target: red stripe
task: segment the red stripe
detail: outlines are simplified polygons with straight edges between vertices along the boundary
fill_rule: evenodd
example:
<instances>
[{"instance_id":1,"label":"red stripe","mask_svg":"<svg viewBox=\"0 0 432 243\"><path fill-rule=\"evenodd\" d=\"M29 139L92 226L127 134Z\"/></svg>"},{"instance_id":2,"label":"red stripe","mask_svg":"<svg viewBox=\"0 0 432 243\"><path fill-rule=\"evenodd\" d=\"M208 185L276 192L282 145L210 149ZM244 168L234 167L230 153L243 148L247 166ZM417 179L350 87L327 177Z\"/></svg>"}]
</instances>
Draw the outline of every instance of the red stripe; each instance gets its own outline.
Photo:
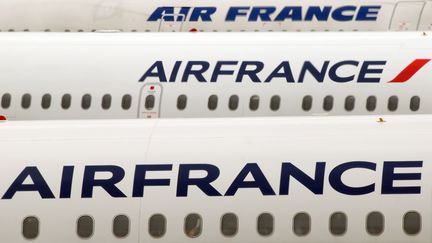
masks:
<instances>
[{"instance_id":1,"label":"red stripe","mask_svg":"<svg viewBox=\"0 0 432 243\"><path fill-rule=\"evenodd\" d=\"M426 64L432 59L416 59L411 63L394 78L394 79L388 82L393 83L402 83L407 81L415 74Z\"/></svg>"}]
</instances>

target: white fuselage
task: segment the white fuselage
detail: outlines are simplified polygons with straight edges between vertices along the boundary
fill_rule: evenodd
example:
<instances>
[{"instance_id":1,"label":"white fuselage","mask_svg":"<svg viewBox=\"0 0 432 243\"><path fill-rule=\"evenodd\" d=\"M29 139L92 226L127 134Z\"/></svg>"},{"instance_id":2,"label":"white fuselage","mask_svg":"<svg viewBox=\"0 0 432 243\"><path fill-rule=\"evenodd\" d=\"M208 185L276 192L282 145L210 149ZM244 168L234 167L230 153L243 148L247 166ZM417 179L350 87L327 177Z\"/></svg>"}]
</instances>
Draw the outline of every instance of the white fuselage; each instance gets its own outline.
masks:
<instances>
[{"instance_id":1,"label":"white fuselage","mask_svg":"<svg viewBox=\"0 0 432 243\"><path fill-rule=\"evenodd\" d=\"M355 1L339 0L322 1L318 0L298 0L290 1L270 0L265 2L254 0L238 0L234 2L225 0L218 1L214 0L201 1L189 0L176 1L168 0L153 1L147 0L5 0L0 2L0 31L84 31L109 30L165 32L198 30L211 32L216 31L371 31L398 30L432 30L432 0L407 0L403 1L391 0L359 0Z\"/></svg>"},{"instance_id":2,"label":"white fuselage","mask_svg":"<svg viewBox=\"0 0 432 243\"><path fill-rule=\"evenodd\" d=\"M1 68L0 77L0 114L10 119L71 119L217 117L316 115L408 114L432 114L431 77L432 38L430 32L378 33L352 33L141 33L128 34L120 33L0 33Z\"/></svg>"},{"instance_id":3,"label":"white fuselage","mask_svg":"<svg viewBox=\"0 0 432 243\"><path fill-rule=\"evenodd\" d=\"M371 242L430 243L431 235L431 133L432 116L386 116L381 123L376 116L352 117L186 119L78 121L25 121L0 123L0 143L2 158L0 165L0 217L2 241L10 243L44 242L129 242L140 243L157 241L162 243L213 242L243 242L366 243ZM222 218L229 213L232 217Z\"/></svg>"}]
</instances>

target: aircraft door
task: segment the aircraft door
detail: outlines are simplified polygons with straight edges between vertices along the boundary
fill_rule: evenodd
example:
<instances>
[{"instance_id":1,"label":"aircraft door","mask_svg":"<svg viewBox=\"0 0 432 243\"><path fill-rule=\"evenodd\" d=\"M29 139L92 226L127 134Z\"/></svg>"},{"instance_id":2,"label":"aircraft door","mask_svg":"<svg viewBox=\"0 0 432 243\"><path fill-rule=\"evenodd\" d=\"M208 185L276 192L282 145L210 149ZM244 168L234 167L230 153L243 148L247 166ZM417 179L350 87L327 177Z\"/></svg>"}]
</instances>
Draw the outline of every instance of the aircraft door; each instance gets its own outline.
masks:
<instances>
[{"instance_id":1,"label":"aircraft door","mask_svg":"<svg viewBox=\"0 0 432 243\"><path fill-rule=\"evenodd\" d=\"M158 84L147 84L142 87L141 91L140 98L138 113L138 118L142 118L149 119L158 118L160 115L161 102L162 92L162 86Z\"/></svg>"},{"instance_id":2,"label":"aircraft door","mask_svg":"<svg viewBox=\"0 0 432 243\"><path fill-rule=\"evenodd\" d=\"M390 26L390 30L418 30L419 21L425 5L425 1L408 1L404 2L402 1L397 3L393 13L392 20Z\"/></svg>"},{"instance_id":3,"label":"aircraft door","mask_svg":"<svg viewBox=\"0 0 432 243\"><path fill-rule=\"evenodd\" d=\"M174 13L169 13L163 14L161 19L160 22L158 31L161 32L178 32L182 31L184 22L186 19L186 15L180 12L181 8L180 7L176 7L175 9L174 7Z\"/></svg>"},{"instance_id":4,"label":"aircraft door","mask_svg":"<svg viewBox=\"0 0 432 243\"><path fill-rule=\"evenodd\" d=\"M432 29L432 0L428 0L423 10L422 15L420 22L420 24L418 30L427 30L431 31Z\"/></svg>"}]
</instances>

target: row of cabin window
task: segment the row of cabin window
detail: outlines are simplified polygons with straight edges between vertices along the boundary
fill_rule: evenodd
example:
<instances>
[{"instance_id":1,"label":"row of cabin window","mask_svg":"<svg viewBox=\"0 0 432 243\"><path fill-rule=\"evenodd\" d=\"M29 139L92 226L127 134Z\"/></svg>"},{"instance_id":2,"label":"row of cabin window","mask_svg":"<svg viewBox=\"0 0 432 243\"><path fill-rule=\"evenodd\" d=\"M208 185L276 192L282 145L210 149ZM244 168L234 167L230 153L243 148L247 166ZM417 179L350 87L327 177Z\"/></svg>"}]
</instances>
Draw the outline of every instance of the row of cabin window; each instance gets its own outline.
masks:
<instances>
[{"instance_id":1,"label":"row of cabin window","mask_svg":"<svg viewBox=\"0 0 432 243\"><path fill-rule=\"evenodd\" d=\"M90 109L93 97L89 94L84 94L81 99L81 105L82 109ZM277 95L273 95L270 100L270 109L276 111L280 109L281 98ZM332 111L334 100L333 96L327 95L323 101L323 107L324 111ZM389 97L387 107L389 111L397 111L399 100L397 96ZM355 96L346 96L344 107L346 111L353 111L355 104ZM7 110L10 106L12 101L12 97L8 92L1 97L1 107ZM257 95L250 96L249 107L253 112L259 108L260 97ZM24 94L21 98L21 107L24 109L29 109L32 101L32 96L29 94ZM229 99L228 108L231 110L237 110L239 103L239 96L233 94ZM69 109L71 105L72 97L70 94L63 94L61 101L61 107L64 109ZM377 98L374 96L369 96L366 101L366 109L373 112L376 108ZM42 96L41 105L42 109L49 109L51 106L52 97L49 93ZM110 94L105 94L102 98L101 107L106 110L111 108L112 98ZM218 95L211 95L208 99L208 110L216 110L218 103ZM302 108L305 111L309 111L312 107L313 99L310 95L303 97ZM127 94L122 97L121 106L124 110L130 109L132 101L131 95ZM418 111L420 107L420 100L419 96L413 96L410 101L410 109L413 111ZM177 108L180 110L184 110L187 105L187 95L180 95L177 100ZM153 109L155 105L155 95L147 95L145 102L145 108L149 110Z\"/></svg>"},{"instance_id":2,"label":"row of cabin window","mask_svg":"<svg viewBox=\"0 0 432 243\"><path fill-rule=\"evenodd\" d=\"M184 223L184 234L192 239L200 236L203 228L203 218L198 214L194 213L186 216ZM384 231L385 220L382 213L375 211L367 214L365 228L368 233L373 236L381 235ZM334 212L329 219L329 230L332 235L336 236L340 236L346 233L347 229L348 221L346 214L342 212ZM239 220L236 214L232 213L226 213L221 217L220 228L222 235L229 237L233 237L237 234L239 226ZM151 236L155 238L160 238L165 235L167 228L167 221L164 215L160 214L154 214L149 218L148 231ZM293 231L296 236L305 236L309 234L311 230L311 218L309 214L305 212L300 212L295 215L293 219ZM421 229L421 216L418 212L410 211L405 214L403 218L403 230L408 235L415 235L419 233ZM274 230L274 217L269 213L261 213L257 219L257 231L260 236L270 236ZM94 232L94 220L91 216L83 215L77 221L76 233L81 238L90 238ZM125 215L118 215L113 220L113 226L112 230L114 235L119 238L124 238L129 234L130 222L129 218ZM39 221L37 217L32 216L24 219L22 229L23 236L27 239L35 239L39 234Z\"/></svg>"},{"instance_id":3,"label":"row of cabin window","mask_svg":"<svg viewBox=\"0 0 432 243\"><path fill-rule=\"evenodd\" d=\"M333 109L334 101L334 96L329 95L323 98L323 111L330 111ZM273 112L279 110L281 101L281 96L275 95L270 98L270 108ZM396 111L398 107L399 99L397 96L390 96L388 99L387 107L389 111ZM249 108L251 111L255 111L259 108L260 98L258 95L252 95L249 100ZM302 101L302 108L305 112L311 110L313 102L313 97L307 94ZM369 96L366 101L366 110L371 112L375 110L377 105L377 98L374 96ZM239 96L233 95L229 97L228 108L233 111L238 109L239 103ZM350 95L346 97L344 107L346 111L352 111L355 106L355 97ZM418 111L420 107L420 96L413 96L410 100L410 111ZM218 95L211 95L208 99L208 110L216 110L218 103ZM178 110L184 110L187 105L187 95L180 95L177 99L177 106ZM147 95L145 103L145 108L149 110L153 109L155 104L155 97L152 95Z\"/></svg>"},{"instance_id":4,"label":"row of cabin window","mask_svg":"<svg viewBox=\"0 0 432 243\"><path fill-rule=\"evenodd\" d=\"M1 98L1 106L4 110L10 108L12 101L12 96L8 93L4 93ZM86 110L90 108L92 103L92 96L89 94L84 94L81 98L81 108ZM32 103L32 98L31 94L26 94L22 95L21 100L21 107L24 109L29 109ZM130 109L132 101L132 95L126 94L122 96L121 105L122 109L126 110ZM44 94L41 99L41 107L44 109L49 109L52 104L52 98L51 94ZM70 94L64 94L61 99L61 106L64 110L71 108L72 97ZM106 110L111 108L112 102L112 96L109 94L105 94L102 98L101 103L101 107Z\"/></svg>"},{"instance_id":5,"label":"row of cabin window","mask_svg":"<svg viewBox=\"0 0 432 243\"><path fill-rule=\"evenodd\" d=\"M389 96L387 107L389 111L396 111L398 107L399 99L397 96ZM333 96L329 95L323 99L323 109L330 112L333 108L334 99ZM91 107L92 97L90 94L84 94L81 99L81 108L86 110ZM1 107L4 109L8 109L11 105L12 101L12 97L8 92L1 97ZM259 107L260 97L257 95L252 95L249 101L249 109L253 111L257 110ZM32 101L32 96L29 94L24 94L21 98L21 107L24 109L29 109ZM280 96L276 95L270 99L270 109L274 111L279 110L281 101ZM355 97L351 95L345 98L345 111L353 111L355 104ZM377 98L374 96L369 96L366 101L366 109L373 112L376 108ZM61 103L61 107L64 109L69 109L72 101L72 97L69 93L62 96ZM132 101L132 96L128 94L123 96L121 103L121 107L125 110L130 109ZM216 110L218 103L218 95L211 95L208 99L208 110ZM233 95L229 98L228 107L231 110L237 110L239 103L239 96ZM41 105L42 109L49 109L51 106L51 102L52 98L50 94L46 94L42 96ZM111 95L107 94L102 97L101 107L106 110L111 108L112 99ZM302 109L305 111L309 111L312 107L312 96L308 95L303 98L302 105ZM418 111L420 107L420 97L416 96L412 96L410 102L410 109L413 111ZM180 95L177 100L177 108L180 110L185 110L187 103L187 95ZM155 105L155 95L147 95L145 103L145 108L149 110L153 109Z\"/></svg>"}]
</instances>

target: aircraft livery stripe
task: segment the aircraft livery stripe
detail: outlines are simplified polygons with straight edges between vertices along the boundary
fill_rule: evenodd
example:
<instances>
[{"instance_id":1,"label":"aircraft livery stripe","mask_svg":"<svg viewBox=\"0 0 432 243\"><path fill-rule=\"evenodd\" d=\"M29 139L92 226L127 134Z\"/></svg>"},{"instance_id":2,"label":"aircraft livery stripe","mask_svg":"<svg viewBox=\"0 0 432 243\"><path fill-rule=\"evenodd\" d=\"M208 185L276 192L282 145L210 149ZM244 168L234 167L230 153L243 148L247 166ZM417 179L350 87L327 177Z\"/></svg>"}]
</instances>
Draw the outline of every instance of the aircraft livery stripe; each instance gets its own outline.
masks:
<instances>
[{"instance_id":1,"label":"aircraft livery stripe","mask_svg":"<svg viewBox=\"0 0 432 243\"><path fill-rule=\"evenodd\" d=\"M402 83L407 81L415 74L426 64L432 59L416 59L411 63L394 78L393 80L389 81L389 83Z\"/></svg>"}]
</instances>

